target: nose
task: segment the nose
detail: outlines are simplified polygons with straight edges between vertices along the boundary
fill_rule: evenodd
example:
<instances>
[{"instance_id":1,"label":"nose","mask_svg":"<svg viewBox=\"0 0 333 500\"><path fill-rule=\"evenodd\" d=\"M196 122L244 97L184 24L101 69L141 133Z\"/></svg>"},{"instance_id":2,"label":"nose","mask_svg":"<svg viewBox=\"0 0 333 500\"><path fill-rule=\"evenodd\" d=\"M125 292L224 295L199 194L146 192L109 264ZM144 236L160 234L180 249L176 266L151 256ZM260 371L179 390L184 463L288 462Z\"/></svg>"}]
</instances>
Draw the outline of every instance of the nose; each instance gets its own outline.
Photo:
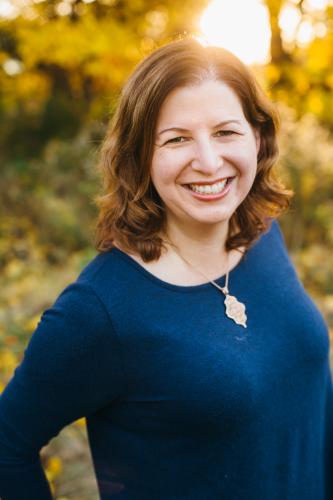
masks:
<instances>
[{"instance_id":1,"label":"nose","mask_svg":"<svg viewBox=\"0 0 333 500\"><path fill-rule=\"evenodd\" d=\"M217 149L217 146L209 140L205 140L199 144L197 144L194 152L194 156L192 160L191 165L193 169L207 174L212 174L223 165L223 160L222 156Z\"/></svg>"}]
</instances>

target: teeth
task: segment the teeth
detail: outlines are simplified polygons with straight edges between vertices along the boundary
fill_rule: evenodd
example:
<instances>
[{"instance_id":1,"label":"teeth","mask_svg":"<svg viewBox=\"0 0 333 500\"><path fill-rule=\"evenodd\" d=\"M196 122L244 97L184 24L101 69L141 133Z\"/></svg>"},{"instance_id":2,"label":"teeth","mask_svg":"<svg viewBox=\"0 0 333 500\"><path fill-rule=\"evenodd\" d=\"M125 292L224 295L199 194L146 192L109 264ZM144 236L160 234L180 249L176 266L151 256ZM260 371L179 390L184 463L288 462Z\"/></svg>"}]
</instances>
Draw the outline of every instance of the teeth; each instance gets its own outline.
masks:
<instances>
[{"instance_id":1,"label":"teeth","mask_svg":"<svg viewBox=\"0 0 333 500\"><path fill-rule=\"evenodd\" d=\"M216 194L222 192L225 187L228 179L219 182L215 184L209 185L203 185L189 184L190 189L198 193L203 194Z\"/></svg>"}]
</instances>

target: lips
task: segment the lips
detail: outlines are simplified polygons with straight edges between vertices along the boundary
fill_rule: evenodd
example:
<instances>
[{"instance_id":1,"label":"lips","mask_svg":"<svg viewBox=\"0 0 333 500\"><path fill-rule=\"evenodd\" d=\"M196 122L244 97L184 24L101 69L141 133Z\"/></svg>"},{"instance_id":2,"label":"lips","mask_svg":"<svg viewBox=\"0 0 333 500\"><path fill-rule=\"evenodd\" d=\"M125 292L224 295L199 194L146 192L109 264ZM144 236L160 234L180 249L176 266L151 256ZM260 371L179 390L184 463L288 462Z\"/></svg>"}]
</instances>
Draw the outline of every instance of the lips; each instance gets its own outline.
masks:
<instances>
[{"instance_id":1,"label":"lips","mask_svg":"<svg viewBox=\"0 0 333 500\"><path fill-rule=\"evenodd\" d=\"M210 185L198 185L190 184L189 187L191 190L201 194L216 194L222 191L225 187L227 183L227 179L224 179L226 180Z\"/></svg>"},{"instance_id":2,"label":"lips","mask_svg":"<svg viewBox=\"0 0 333 500\"><path fill-rule=\"evenodd\" d=\"M229 179L235 177L233 176L226 176L222 178L221 178L211 181L197 181L189 183L183 184L186 185L194 185L201 186L199 185L206 186L212 185L217 183L222 182Z\"/></svg>"},{"instance_id":3,"label":"lips","mask_svg":"<svg viewBox=\"0 0 333 500\"><path fill-rule=\"evenodd\" d=\"M228 183L234 177L225 177L225 178L217 180L218 181L208 182L199 182L186 184L185 186L192 191L201 194L205 195L204 194L208 195L221 193L225 188Z\"/></svg>"},{"instance_id":4,"label":"lips","mask_svg":"<svg viewBox=\"0 0 333 500\"><path fill-rule=\"evenodd\" d=\"M207 202L213 202L221 199L228 195L233 184L233 182L236 176L224 178L212 184L203 183L187 184L183 184L182 187L187 190L191 197L200 201Z\"/></svg>"}]
</instances>

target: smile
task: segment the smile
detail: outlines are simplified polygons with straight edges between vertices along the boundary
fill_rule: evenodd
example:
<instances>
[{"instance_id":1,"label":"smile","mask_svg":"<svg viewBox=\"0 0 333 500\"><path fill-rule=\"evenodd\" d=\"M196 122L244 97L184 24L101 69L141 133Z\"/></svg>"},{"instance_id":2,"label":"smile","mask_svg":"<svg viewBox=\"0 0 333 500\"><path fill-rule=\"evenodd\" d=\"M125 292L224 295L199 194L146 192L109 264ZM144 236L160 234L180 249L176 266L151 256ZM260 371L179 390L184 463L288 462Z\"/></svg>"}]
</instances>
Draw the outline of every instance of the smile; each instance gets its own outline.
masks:
<instances>
[{"instance_id":1,"label":"smile","mask_svg":"<svg viewBox=\"0 0 333 500\"><path fill-rule=\"evenodd\" d=\"M229 177L213 184L206 184L208 185L200 184L188 184L189 189L197 193L202 194L217 194L222 192L228 183L228 182L233 178Z\"/></svg>"}]
</instances>

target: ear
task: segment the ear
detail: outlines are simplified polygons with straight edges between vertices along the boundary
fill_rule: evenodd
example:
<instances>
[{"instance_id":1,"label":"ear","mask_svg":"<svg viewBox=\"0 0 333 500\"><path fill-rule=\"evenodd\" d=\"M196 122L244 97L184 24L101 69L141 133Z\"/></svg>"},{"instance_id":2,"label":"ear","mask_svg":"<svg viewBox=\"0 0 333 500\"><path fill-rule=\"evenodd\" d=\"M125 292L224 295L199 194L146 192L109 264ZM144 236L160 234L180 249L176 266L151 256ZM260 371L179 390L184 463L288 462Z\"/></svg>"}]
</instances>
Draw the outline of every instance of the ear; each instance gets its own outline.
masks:
<instances>
[{"instance_id":1,"label":"ear","mask_svg":"<svg viewBox=\"0 0 333 500\"><path fill-rule=\"evenodd\" d=\"M255 139L256 143L256 147L257 155L258 155L260 149L261 141L260 133L258 129L254 129Z\"/></svg>"}]
</instances>

